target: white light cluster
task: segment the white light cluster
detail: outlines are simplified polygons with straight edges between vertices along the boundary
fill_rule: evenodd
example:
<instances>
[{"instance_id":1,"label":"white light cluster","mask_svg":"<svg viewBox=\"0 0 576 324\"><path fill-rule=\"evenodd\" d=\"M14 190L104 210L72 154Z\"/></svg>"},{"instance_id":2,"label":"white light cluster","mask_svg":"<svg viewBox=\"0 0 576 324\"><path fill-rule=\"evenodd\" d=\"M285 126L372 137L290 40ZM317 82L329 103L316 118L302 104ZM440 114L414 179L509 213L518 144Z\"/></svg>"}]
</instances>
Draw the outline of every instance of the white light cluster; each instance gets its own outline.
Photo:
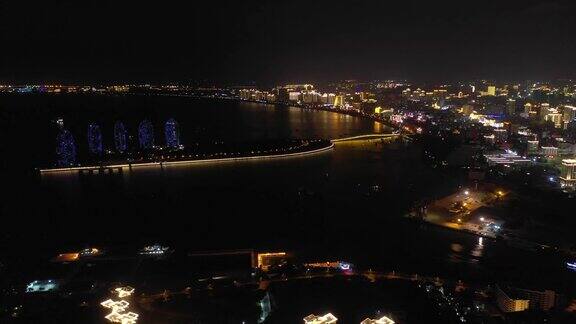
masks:
<instances>
[{"instance_id":1,"label":"white light cluster","mask_svg":"<svg viewBox=\"0 0 576 324\"><path fill-rule=\"evenodd\" d=\"M124 312L127 307L130 306L128 302L123 300L115 301L111 299L109 299L101 303L102 306L106 308L110 308L113 312Z\"/></svg>"},{"instance_id":2,"label":"white light cluster","mask_svg":"<svg viewBox=\"0 0 576 324\"><path fill-rule=\"evenodd\" d=\"M139 315L133 312L119 313L113 312L104 317L109 321L114 323L129 324L135 324L137 321Z\"/></svg>"},{"instance_id":3,"label":"white light cluster","mask_svg":"<svg viewBox=\"0 0 576 324\"><path fill-rule=\"evenodd\" d=\"M105 319L113 323L130 324L134 324L138 321L139 314L127 310L128 306L129 308L130 303L123 299L117 300L109 299L101 302L101 306L102 306L111 310L109 314L105 316ZM131 296L134 292L134 288L128 286L124 287L119 287L113 290L117 293L119 298L123 298Z\"/></svg>"},{"instance_id":4,"label":"white light cluster","mask_svg":"<svg viewBox=\"0 0 576 324\"><path fill-rule=\"evenodd\" d=\"M131 296L134 291L134 288L127 286L125 287L120 287L115 289L116 293L117 293L119 298L124 298L130 296Z\"/></svg>"},{"instance_id":5,"label":"white light cluster","mask_svg":"<svg viewBox=\"0 0 576 324\"><path fill-rule=\"evenodd\" d=\"M306 316L304 319L305 324L330 324L335 323L339 320L333 315L334 314L328 313L322 316L317 316L313 314Z\"/></svg>"},{"instance_id":6,"label":"white light cluster","mask_svg":"<svg viewBox=\"0 0 576 324\"><path fill-rule=\"evenodd\" d=\"M383 317L375 320L373 319L367 318L360 323L361 324L395 324L395 322L391 319L385 316Z\"/></svg>"},{"instance_id":7,"label":"white light cluster","mask_svg":"<svg viewBox=\"0 0 576 324\"><path fill-rule=\"evenodd\" d=\"M161 255L168 251L169 249L168 247L160 246L162 245L154 244L156 245L146 246L141 250L140 254L145 255Z\"/></svg>"}]
</instances>

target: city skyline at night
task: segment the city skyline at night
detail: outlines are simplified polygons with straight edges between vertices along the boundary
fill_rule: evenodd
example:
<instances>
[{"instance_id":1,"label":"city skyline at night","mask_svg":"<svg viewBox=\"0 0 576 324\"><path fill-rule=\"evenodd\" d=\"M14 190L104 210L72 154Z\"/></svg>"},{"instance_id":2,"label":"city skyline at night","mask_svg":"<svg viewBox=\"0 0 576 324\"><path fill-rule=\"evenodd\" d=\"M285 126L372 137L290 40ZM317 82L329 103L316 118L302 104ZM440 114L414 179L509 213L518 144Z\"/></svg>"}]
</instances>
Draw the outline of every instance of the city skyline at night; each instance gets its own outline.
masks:
<instances>
[{"instance_id":1,"label":"city skyline at night","mask_svg":"<svg viewBox=\"0 0 576 324\"><path fill-rule=\"evenodd\" d=\"M576 0L255 1L161 2L89 0L45 2L0 1L0 179L5 188L0 205L0 324L94 323L151 324L161 323L252 324L399 324L576 323L576 59Z\"/></svg>"}]
</instances>

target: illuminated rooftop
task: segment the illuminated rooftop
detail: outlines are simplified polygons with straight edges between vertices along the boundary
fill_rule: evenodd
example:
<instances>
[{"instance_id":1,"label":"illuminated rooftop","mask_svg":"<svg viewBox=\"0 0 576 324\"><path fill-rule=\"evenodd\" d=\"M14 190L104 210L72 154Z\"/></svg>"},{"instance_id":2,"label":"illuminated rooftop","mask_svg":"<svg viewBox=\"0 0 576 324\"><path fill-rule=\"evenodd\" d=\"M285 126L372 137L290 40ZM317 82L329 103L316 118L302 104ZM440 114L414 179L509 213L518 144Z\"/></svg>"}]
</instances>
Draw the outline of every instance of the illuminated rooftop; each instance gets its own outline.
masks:
<instances>
[{"instance_id":1,"label":"illuminated rooftop","mask_svg":"<svg viewBox=\"0 0 576 324\"><path fill-rule=\"evenodd\" d=\"M318 316L313 314L309 315L304 318L304 323L307 324L325 324L336 323L338 319L332 314L328 313L322 316Z\"/></svg>"},{"instance_id":2,"label":"illuminated rooftop","mask_svg":"<svg viewBox=\"0 0 576 324\"><path fill-rule=\"evenodd\" d=\"M124 298L132 295L135 289L129 286L124 286L126 287L119 287L115 289L115 291L118 295L119 298Z\"/></svg>"},{"instance_id":3,"label":"illuminated rooftop","mask_svg":"<svg viewBox=\"0 0 576 324\"><path fill-rule=\"evenodd\" d=\"M395 322L391 319L385 316L378 319L373 319L367 318L360 323L361 324L395 324Z\"/></svg>"}]
</instances>

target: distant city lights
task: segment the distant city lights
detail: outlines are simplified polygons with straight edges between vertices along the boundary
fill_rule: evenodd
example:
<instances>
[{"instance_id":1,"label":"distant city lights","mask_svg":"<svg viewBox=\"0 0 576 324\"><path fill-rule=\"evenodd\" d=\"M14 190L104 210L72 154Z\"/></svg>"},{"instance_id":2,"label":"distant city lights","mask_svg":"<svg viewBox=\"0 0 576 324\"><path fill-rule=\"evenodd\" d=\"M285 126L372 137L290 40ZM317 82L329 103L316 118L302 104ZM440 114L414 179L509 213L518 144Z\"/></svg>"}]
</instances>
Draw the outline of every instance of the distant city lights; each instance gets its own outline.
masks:
<instances>
[{"instance_id":1,"label":"distant city lights","mask_svg":"<svg viewBox=\"0 0 576 324\"><path fill-rule=\"evenodd\" d=\"M345 270L349 270L351 269L351 265L348 263L344 262L340 262L340 269Z\"/></svg>"},{"instance_id":2,"label":"distant city lights","mask_svg":"<svg viewBox=\"0 0 576 324\"><path fill-rule=\"evenodd\" d=\"M171 249L168 247L157 244L146 246L140 251L141 256L142 255L162 255L169 251Z\"/></svg>"},{"instance_id":3,"label":"distant city lights","mask_svg":"<svg viewBox=\"0 0 576 324\"><path fill-rule=\"evenodd\" d=\"M101 254L101 251L99 249L95 248L87 248L79 252L79 256L82 257L87 257L99 255Z\"/></svg>"}]
</instances>

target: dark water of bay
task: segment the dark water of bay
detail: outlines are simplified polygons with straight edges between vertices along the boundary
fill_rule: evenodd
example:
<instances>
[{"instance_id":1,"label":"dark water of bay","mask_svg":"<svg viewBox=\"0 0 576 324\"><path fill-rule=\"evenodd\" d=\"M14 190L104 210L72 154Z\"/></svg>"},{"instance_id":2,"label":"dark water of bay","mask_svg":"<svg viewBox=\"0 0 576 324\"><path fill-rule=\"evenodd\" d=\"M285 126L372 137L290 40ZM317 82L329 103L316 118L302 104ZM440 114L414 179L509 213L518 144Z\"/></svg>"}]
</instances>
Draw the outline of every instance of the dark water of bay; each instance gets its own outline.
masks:
<instances>
[{"instance_id":1,"label":"dark water of bay","mask_svg":"<svg viewBox=\"0 0 576 324\"><path fill-rule=\"evenodd\" d=\"M138 247L151 242L167 243L177 249L198 250L232 249L287 250L309 260L342 259L367 267L489 282L506 281L527 286L542 284L546 287L574 287L574 274L566 271L558 257L514 249L486 239L480 244L477 237L406 221L402 216L415 200L448 193L462 183L462 179L448 175L423 163L421 157L422 148L415 144L400 142L354 142L337 145L333 151L312 156L269 161L256 161L201 165L135 169L120 176L96 176L82 177L66 175L37 176L30 170L53 160L55 129L52 121L61 117L75 136L80 151L86 150L86 129L89 122L98 122L103 129L105 147L112 145L112 128L115 120L124 121L132 135L141 119L148 118L154 123L157 143L163 144L162 123L172 116L180 123L183 145L201 140L244 141L259 139L305 138L334 138L360 134L389 131L386 127L369 120L332 113L256 104L169 97L9 96L0 98L3 119L1 144L10 157L4 161L2 174L7 192L2 203L2 242L13 255L48 255L92 245L108 247ZM554 274L542 279L540 273Z\"/></svg>"}]
</instances>

